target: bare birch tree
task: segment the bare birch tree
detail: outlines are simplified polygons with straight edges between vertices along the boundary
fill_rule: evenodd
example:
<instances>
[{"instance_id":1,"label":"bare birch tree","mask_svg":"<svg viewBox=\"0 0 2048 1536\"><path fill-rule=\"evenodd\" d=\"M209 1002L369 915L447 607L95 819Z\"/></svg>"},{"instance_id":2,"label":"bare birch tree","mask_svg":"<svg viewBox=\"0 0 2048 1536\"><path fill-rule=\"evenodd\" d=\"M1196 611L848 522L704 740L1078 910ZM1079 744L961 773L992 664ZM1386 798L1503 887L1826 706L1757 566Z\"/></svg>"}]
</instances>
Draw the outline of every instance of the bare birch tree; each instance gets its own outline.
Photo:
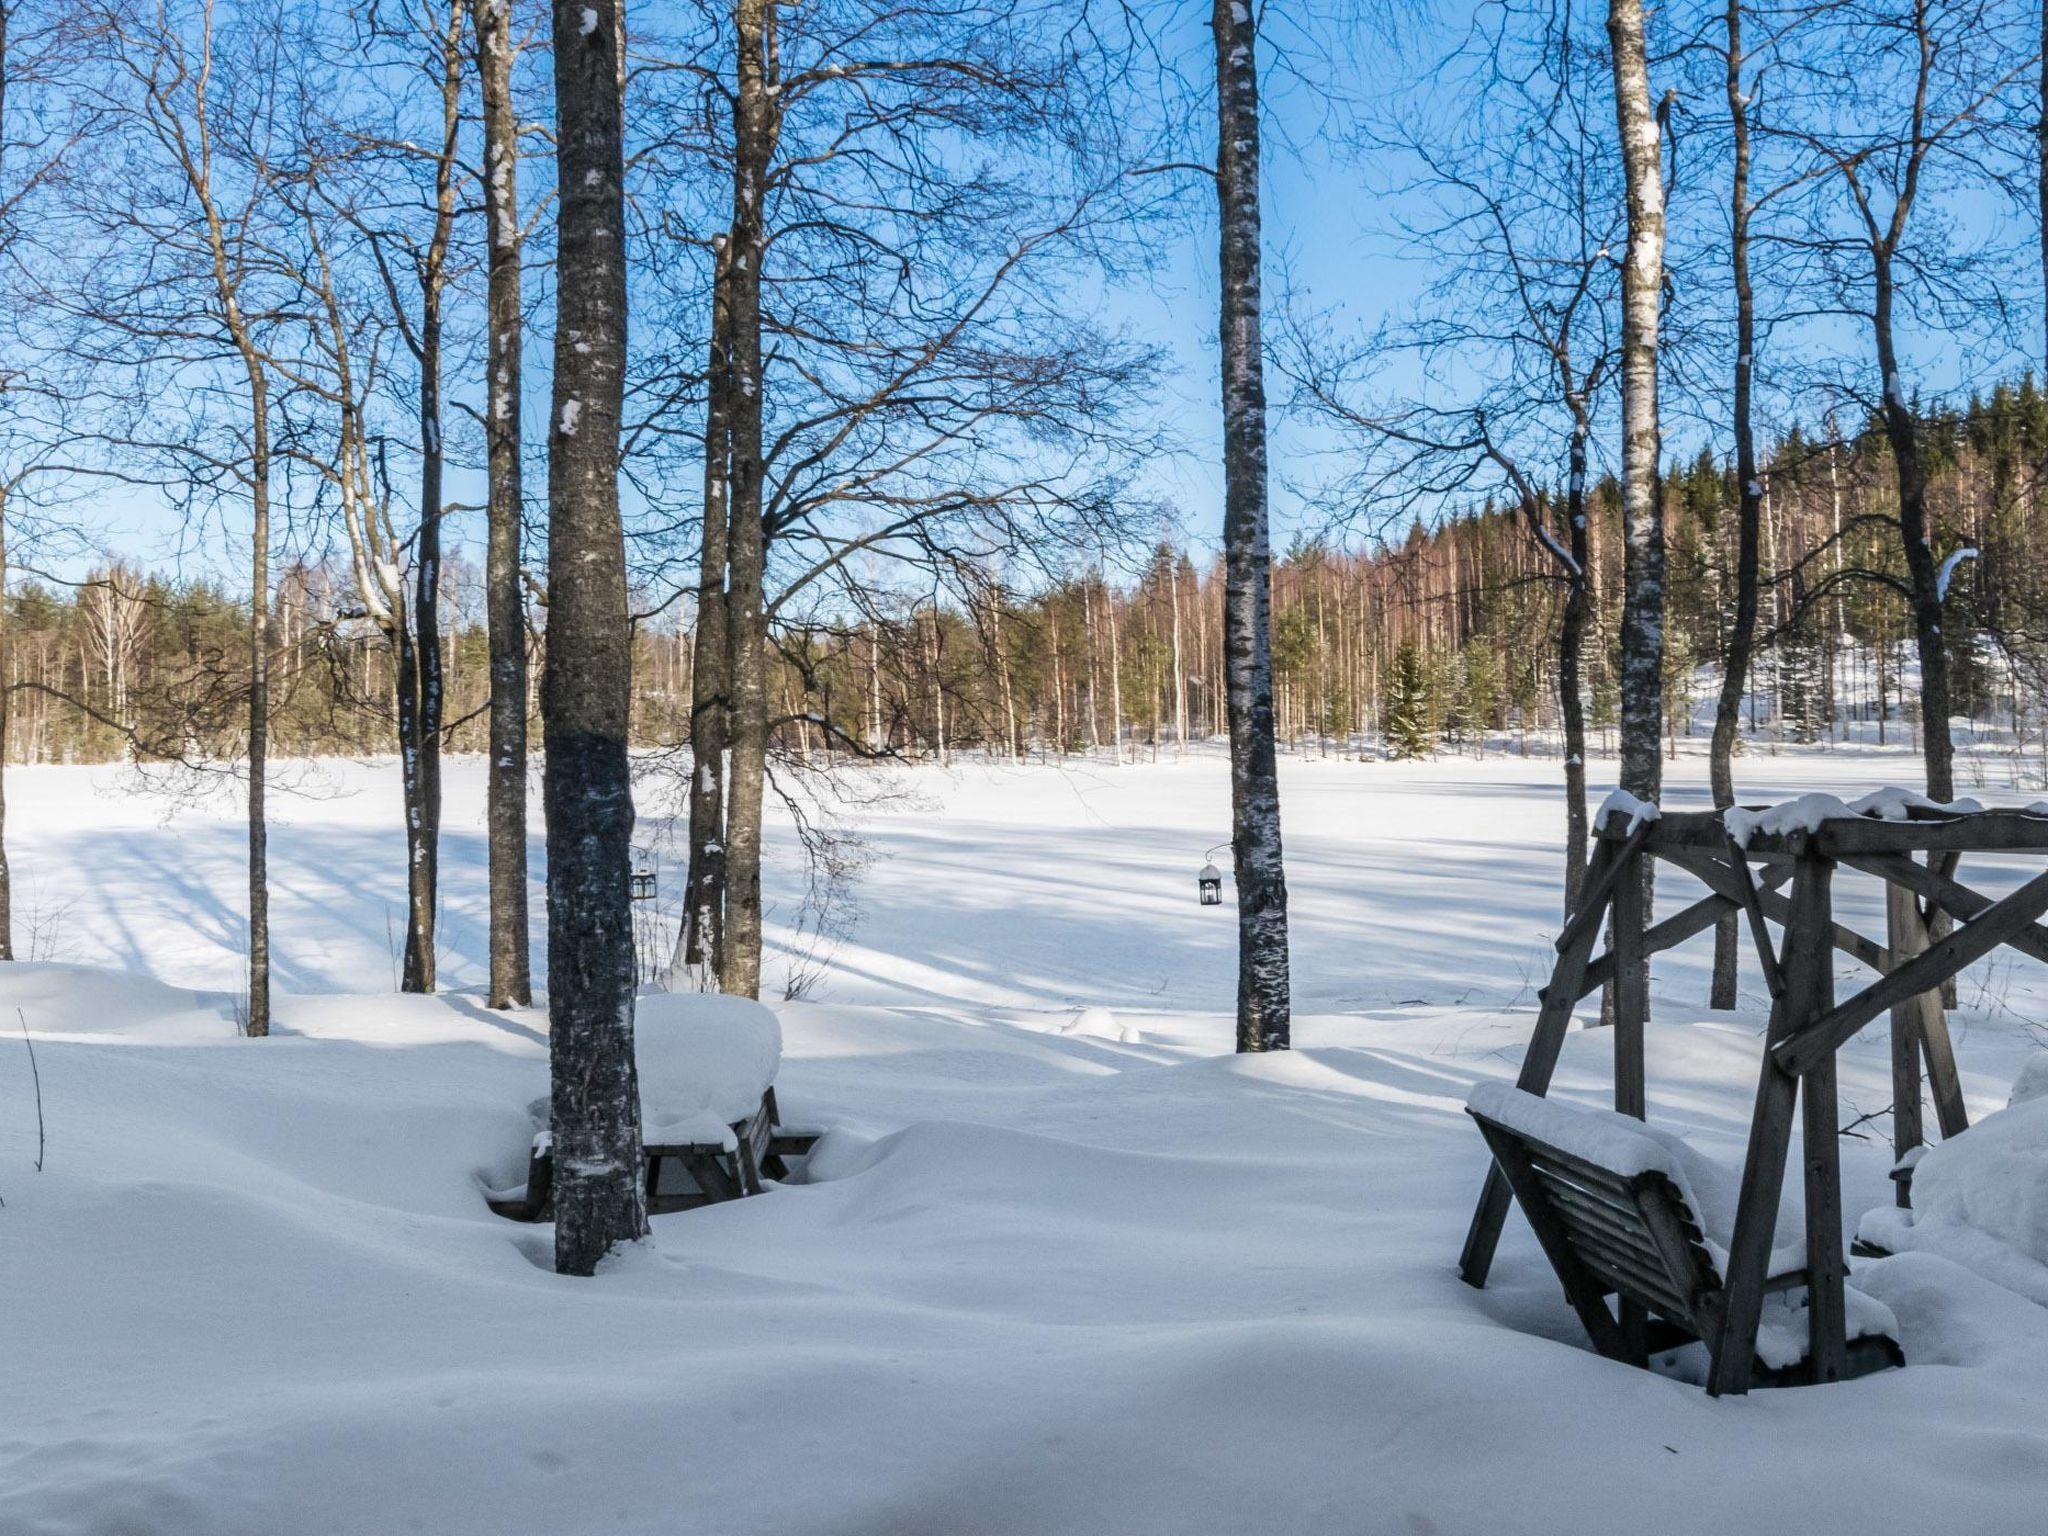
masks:
<instances>
[{"instance_id":1,"label":"bare birch tree","mask_svg":"<svg viewBox=\"0 0 2048 1536\"><path fill-rule=\"evenodd\" d=\"M1216 64L1218 147L1214 172L1218 199L1225 496L1224 547L1226 566L1224 644L1231 745L1232 841L1238 908L1237 1048L1242 1052L1289 1048L1291 1017L1287 908L1278 793L1271 651L1271 557L1268 521L1265 400L1261 325L1258 84L1253 14L1243 0L1214 0L1212 19Z\"/></svg>"}]
</instances>

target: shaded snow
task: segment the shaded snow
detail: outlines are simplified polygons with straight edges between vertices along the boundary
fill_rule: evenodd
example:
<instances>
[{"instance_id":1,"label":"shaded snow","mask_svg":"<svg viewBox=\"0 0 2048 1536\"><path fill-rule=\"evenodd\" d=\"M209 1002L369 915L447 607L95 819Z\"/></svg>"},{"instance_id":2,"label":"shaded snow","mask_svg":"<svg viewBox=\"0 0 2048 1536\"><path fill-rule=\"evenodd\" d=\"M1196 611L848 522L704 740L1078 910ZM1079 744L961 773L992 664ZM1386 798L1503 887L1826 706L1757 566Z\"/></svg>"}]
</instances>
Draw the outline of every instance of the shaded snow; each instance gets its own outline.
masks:
<instances>
[{"instance_id":1,"label":"shaded snow","mask_svg":"<svg viewBox=\"0 0 2048 1536\"><path fill-rule=\"evenodd\" d=\"M544 1015L391 994L386 915L404 904L392 766L332 769L329 799L284 798L275 842L279 1038L234 1039L240 867L234 804L177 811L96 792L86 770L9 775L18 905L74 957L154 970L164 982L74 967L0 966L0 1026L20 1007L36 1038L49 1140L38 1175L26 1054L0 1030L0 1263L9 1392L0 1396L0 1531L483 1536L780 1530L850 1536L915 1531L1029 1536L1318 1530L1550 1533L2033 1529L2048 1483L2048 1311L1931 1253L1855 1263L1855 1286L1895 1313L1911 1368L1835 1387L1727 1400L1593 1355L1525 1225L1511 1221L1488 1289L1465 1288L1452 1269L1486 1157L1461 1103L1474 1080L1513 1077L1559 920L1557 762L1284 763L1300 1050L1267 1058L1231 1055L1232 913L1198 906L1189 880L1228 805L1221 762L911 774L920 802L873 809L858 923L823 964L816 1001L778 1005L784 1114L829 1128L802 1186L653 1222L653 1236L584 1282L548 1273L549 1231L492 1218L480 1192L520 1180L547 1058ZM1657 957L1648 1044L1651 1122L1733 1177L1757 1083L1764 998L1745 957L1743 1012L1708 1014L1704 943ZM1956 1040L1973 1113L2002 1104L2040 1014L2042 977L2029 967L1966 978ZM482 764L450 762L443 971L459 985L482 976ZM1745 793L1858 795L1903 763L1787 756L1741 764ZM1889 1049L1881 1019L1840 1053L1844 1123L1889 1103ZM1589 1104L1609 1096L1611 1037L1570 1033L1556 1092ZM1847 1219L1891 1199L1880 1139L1843 1140ZM779 981L802 877L778 823L767 894ZM1841 877L1840 919L1882 932L1875 883ZM1702 764L1679 762L1665 804L1705 805ZM1678 877L1658 883L1664 912L1693 895ZM1985 861L1988 892L2017 873Z\"/></svg>"}]
</instances>

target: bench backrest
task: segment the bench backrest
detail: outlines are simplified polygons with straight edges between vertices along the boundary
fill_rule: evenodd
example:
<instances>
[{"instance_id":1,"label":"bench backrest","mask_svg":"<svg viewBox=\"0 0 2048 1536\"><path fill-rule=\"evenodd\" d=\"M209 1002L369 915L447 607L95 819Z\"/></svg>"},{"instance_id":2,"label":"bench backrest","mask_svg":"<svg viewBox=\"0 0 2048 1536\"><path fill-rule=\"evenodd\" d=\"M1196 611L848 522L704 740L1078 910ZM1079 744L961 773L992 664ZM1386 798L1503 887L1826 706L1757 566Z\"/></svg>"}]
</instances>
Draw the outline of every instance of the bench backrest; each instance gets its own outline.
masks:
<instances>
[{"instance_id":1,"label":"bench backrest","mask_svg":"<svg viewBox=\"0 0 2048 1536\"><path fill-rule=\"evenodd\" d=\"M1618 1174L1470 1110L1548 1251L1561 1244L1601 1290L1622 1294L1702 1334L1720 1294L1720 1274L1704 1243L1699 1220L1679 1188L1660 1171Z\"/></svg>"}]
</instances>

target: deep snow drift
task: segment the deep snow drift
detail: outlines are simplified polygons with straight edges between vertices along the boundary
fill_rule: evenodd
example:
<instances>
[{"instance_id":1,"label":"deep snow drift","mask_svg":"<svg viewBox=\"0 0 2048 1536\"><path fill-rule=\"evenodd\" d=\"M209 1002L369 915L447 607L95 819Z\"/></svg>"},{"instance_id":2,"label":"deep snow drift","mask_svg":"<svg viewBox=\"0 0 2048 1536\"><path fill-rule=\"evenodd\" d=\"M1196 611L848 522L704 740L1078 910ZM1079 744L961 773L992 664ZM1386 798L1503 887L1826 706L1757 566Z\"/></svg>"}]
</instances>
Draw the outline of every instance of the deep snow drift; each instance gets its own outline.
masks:
<instances>
[{"instance_id":1,"label":"deep snow drift","mask_svg":"<svg viewBox=\"0 0 2048 1536\"><path fill-rule=\"evenodd\" d=\"M384 768L330 770L348 796L286 803L276 837L280 1036L234 1038L239 852L232 804L176 814L121 794L118 773L57 769L9 776L13 863L44 952L65 965L0 967L0 1024L33 1032L49 1139L40 1174L27 1048L0 1037L0 1532L262 1533L1050 1533L2036 1530L2048 1491L2048 1311L1934 1252L1856 1263L1856 1284L1896 1314L1911 1367L1856 1383L1727 1399L1593 1356L1518 1216L1484 1293L1452 1273L1485 1156L1461 1104L1476 1077L1510 1077L1527 1038L1558 910L1556 763L1284 764L1300 1050L1262 1060L1230 1057L1231 910L1198 907L1193 876L1224 828L1224 766L1210 757L1179 765L909 773L916 798L870 810L857 927L806 960L793 863L771 877L777 940L820 977L808 1001L780 1005L784 1114L833 1127L803 1186L655 1221L655 1237L588 1282L547 1272L548 1231L491 1217L481 1188L518 1182L546 1074L543 1016L490 1014L469 997L391 998L387 917L403 898L395 786ZM1658 961L1650 1115L1728 1166L1741 1155L1764 1003L1752 972L1739 1015L1705 1011L1706 944ZM1973 1115L1997 1110L2029 1052L2047 977L2003 956L1965 977L1956 1038ZM473 984L483 957L480 774L458 763L451 772L445 975ZM1901 755L1746 758L1746 787L1854 796L1913 772ZM1843 1052L1844 1125L1890 1102L1882 1022ZM1891 1199L1881 1118L1844 1143L1849 1221ZM1557 1091L1604 1101L1607 1037L1572 1034ZM1837 886L1843 918L1881 932L1875 884L1846 874Z\"/></svg>"}]
</instances>

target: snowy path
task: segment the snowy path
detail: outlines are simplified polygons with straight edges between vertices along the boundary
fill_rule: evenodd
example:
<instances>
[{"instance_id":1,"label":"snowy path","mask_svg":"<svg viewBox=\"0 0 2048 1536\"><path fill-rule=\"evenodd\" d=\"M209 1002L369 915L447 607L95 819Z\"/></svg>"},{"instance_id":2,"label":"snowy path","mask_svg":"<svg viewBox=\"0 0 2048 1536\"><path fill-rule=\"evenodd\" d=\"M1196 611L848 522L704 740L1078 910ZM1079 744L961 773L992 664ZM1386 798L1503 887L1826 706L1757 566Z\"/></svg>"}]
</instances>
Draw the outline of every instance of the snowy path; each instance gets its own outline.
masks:
<instances>
[{"instance_id":1,"label":"snowy path","mask_svg":"<svg viewBox=\"0 0 2048 1536\"><path fill-rule=\"evenodd\" d=\"M92 797L82 770L23 776L11 793L17 870L66 893L66 958L154 971L166 984L52 967L0 970L0 1020L20 1006L36 1035L49 1128L47 1171L37 1176L25 1053L0 1038L1 1531L217 1533L872 1533L1517 1532L2035 1530L2048 1488L2048 1313L1923 1254L1857 1268L1901 1317L1912 1369L1840 1387L1727 1400L1592 1356L1519 1219L1483 1294L1450 1273L1484 1155L1458 1104L1474 1076L1512 1072L1554 920L1555 764L1510 760L1401 767L1290 762L1285 783L1302 1005L1295 1054L1256 1061L1228 1056L1229 912L1197 908L1192 877L1220 822L1221 764L926 776L925 803L870 815L861 920L812 1001L784 1006L786 1110L836 1126L811 1185L656 1221L656 1237L593 1284L544 1272L544 1234L489 1217L477 1181L515 1181L546 1055L538 1017L489 1015L464 998L288 997L279 1040L236 1042L227 1021L232 984L237 853L231 810L159 824L142 808ZM398 898L395 831L377 774L352 770L360 795L297 808L278 840L282 966L299 992L372 992L389 983L381 906ZM1659 968L1650 1113L1718 1157L1740 1154L1761 1016L1705 1013L1703 957ZM1966 983L1958 1048L1975 1111L2002 1103L2048 978L2015 968ZM1744 765L1787 793L1907 778L1901 761L1815 756ZM1890 1098L1882 1029L1844 1055L1845 1122ZM1849 1214L1889 1198L1883 1146L1846 1144ZM482 935L460 936L481 843L450 874L455 980L472 980ZM1607 1039L1576 1032L1559 1090L1601 1098ZM465 764L450 785L459 843L477 791ZM1080 1003L1116 1010L1065 1034Z\"/></svg>"}]
</instances>

